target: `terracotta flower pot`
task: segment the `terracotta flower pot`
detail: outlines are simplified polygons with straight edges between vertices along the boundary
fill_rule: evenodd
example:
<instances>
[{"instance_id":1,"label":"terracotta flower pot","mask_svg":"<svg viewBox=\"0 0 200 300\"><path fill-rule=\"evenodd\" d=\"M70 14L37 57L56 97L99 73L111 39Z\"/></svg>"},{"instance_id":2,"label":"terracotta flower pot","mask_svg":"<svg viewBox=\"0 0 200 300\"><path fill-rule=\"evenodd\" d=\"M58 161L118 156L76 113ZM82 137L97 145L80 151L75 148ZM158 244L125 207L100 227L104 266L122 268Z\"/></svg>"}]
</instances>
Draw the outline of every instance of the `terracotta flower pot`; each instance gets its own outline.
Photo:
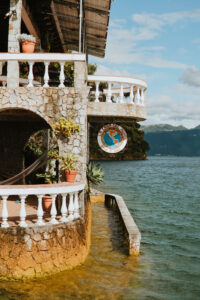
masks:
<instances>
[{"instance_id":1,"label":"terracotta flower pot","mask_svg":"<svg viewBox=\"0 0 200 300\"><path fill-rule=\"evenodd\" d=\"M78 170L70 170L72 171L65 170L65 175L67 183L68 182L74 182L76 177L77 171Z\"/></svg>"},{"instance_id":2,"label":"terracotta flower pot","mask_svg":"<svg viewBox=\"0 0 200 300\"><path fill-rule=\"evenodd\" d=\"M52 197L47 195L46 195L42 197L43 201L43 207L44 211L49 212L50 212L52 205Z\"/></svg>"},{"instance_id":3,"label":"terracotta flower pot","mask_svg":"<svg viewBox=\"0 0 200 300\"><path fill-rule=\"evenodd\" d=\"M34 51L36 42L28 41L22 41L22 49L23 53L33 53Z\"/></svg>"}]
</instances>

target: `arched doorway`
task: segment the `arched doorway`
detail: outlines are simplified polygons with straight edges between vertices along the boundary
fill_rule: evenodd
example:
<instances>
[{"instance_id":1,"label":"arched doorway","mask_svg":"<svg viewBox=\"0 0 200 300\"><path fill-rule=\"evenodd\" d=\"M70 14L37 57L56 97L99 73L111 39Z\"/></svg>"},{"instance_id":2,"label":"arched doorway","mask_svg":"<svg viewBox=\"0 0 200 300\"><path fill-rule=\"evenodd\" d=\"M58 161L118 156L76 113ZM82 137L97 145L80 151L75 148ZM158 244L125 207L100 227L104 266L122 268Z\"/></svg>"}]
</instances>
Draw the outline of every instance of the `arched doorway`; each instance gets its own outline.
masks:
<instances>
[{"instance_id":1,"label":"arched doorway","mask_svg":"<svg viewBox=\"0 0 200 300\"><path fill-rule=\"evenodd\" d=\"M11 177L21 172L24 168L24 149L29 137L39 130L50 129L49 124L45 120L35 113L24 109L7 109L0 112L0 158L0 181Z\"/></svg>"}]
</instances>

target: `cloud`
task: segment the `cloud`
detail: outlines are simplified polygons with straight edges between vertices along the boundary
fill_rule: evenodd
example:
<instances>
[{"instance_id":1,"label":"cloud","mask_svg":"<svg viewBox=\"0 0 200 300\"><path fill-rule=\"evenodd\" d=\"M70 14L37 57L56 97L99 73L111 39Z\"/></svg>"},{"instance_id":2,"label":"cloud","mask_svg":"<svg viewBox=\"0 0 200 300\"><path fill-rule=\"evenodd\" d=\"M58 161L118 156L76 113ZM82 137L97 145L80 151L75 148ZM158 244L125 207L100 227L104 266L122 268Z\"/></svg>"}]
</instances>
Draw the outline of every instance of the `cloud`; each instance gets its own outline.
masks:
<instances>
[{"instance_id":1,"label":"cloud","mask_svg":"<svg viewBox=\"0 0 200 300\"><path fill-rule=\"evenodd\" d=\"M112 20L108 35L107 49L105 59L106 62L118 64L126 64L135 63L156 68L181 69L188 68L188 65L177 61L167 59L162 52L167 49L161 45L147 46L139 46L145 41L155 40L161 33L165 26L171 26L178 22L185 20L200 21L200 9L195 11L190 11L161 14L152 14L144 13L132 15L132 25L128 27L126 20L122 19ZM177 50L182 53L186 50Z\"/></svg>"},{"instance_id":2,"label":"cloud","mask_svg":"<svg viewBox=\"0 0 200 300\"><path fill-rule=\"evenodd\" d=\"M200 69L199 69L196 67L190 67L186 69L183 73L180 79L181 82L190 86L196 87L200 87Z\"/></svg>"},{"instance_id":3,"label":"cloud","mask_svg":"<svg viewBox=\"0 0 200 300\"><path fill-rule=\"evenodd\" d=\"M173 25L176 23L184 20L187 19L195 21L200 21L200 10L196 10L192 11L187 11L177 12L162 14L151 14L147 13L137 14L133 14L132 17L133 21L137 24L141 26L150 28L155 30L158 31L162 30L163 26Z\"/></svg>"},{"instance_id":4,"label":"cloud","mask_svg":"<svg viewBox=\"0 0 200 300\"><path fill-rule=\"evenodd\" d=\"M96 73L94 74L99 75L108 75L125 76L129 76L133 77L133 76L130 72L125 69L112 68L104 65L102 64L98 64ZM146 74L136 74L138 73L134 74L135 79L136 78L139 78L145 80L147 80L147 78Z\"/></svg>"},{"instance_id":5,"label":"cloud","mask_svg":"<svg viewBox=\"0 0 200 300\"><path fill-rule=\"evenodd\" d=\"M199 124L200 108L199 103L197 100L191 103L191 100L184 100L178 101L172 97L160 94L159 94L147 99L146 103L147 107L147 122L145 123L151 124L155 124L166 123L176 125L183 125L187 127L193 127Z\"/></svg>"}]
</instances>

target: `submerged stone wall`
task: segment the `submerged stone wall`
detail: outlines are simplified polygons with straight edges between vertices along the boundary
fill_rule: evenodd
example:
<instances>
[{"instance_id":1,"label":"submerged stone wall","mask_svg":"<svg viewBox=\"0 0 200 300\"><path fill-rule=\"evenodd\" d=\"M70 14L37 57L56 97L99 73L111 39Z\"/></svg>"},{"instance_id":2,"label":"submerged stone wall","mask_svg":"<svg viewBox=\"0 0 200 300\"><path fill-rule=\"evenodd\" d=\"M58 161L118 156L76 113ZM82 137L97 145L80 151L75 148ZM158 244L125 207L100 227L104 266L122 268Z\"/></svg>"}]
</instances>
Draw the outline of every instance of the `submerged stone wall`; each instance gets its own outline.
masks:
<instances>
[{"instance_id":1,"label":"submerged stone wall","mask_svg":"<svg viewBox=\"0 0 200 300\"><path fill-rule=\"evenodd\" d=\"M90 203L88 200L85 206L86 212L84 217L73 222L54 225L37 226L24 228L17 227L5 228L0 228L0 278L8 280L23 279L34 278L48 275L72 268L84 262L88 254L90 246L91 222L91 210Z\"/></svg>"}]
</instances>

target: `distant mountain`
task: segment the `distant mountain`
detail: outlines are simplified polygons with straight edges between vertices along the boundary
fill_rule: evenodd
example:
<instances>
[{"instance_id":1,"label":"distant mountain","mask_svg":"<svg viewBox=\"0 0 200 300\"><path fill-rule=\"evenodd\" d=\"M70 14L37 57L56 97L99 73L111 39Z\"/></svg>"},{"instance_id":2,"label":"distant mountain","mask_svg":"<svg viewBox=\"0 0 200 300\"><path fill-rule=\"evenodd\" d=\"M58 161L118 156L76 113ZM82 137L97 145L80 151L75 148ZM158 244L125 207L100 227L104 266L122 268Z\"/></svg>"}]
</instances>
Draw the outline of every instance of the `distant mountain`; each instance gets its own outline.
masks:
<instances>
[{"instance_id":1,"label":"distant mountain","mask_svg":"<svg viewBox=\"0 0 200 300\"><path fill-rule=\"evenodd\" d=\"M149 143L150 149L148 152L148 155L159 155L164 156L168 155L173 156L200 156L200 125L192 129L188 129L182 126L177 126L177 127L166 124L161 124L159 125L142 126L145 133L144 139Z\"/></svg>"},{"instance_id":2,"label":"distant mountain","mask_svg":"<svg viewBox=\"0 0 200 300\"><path fill-rule=\"evenodd\" d=\"M194 129L200 130L200 125L197 126L191 130L196 130Z\"/></svg>"},{"instance_id":3,"label":"distant mountain","mask_svg":"<svg viewBox=\"0 0 200 300\"><path fill-rule=\"evenodd\" d=\"M187 128L183 126L174 126L167 124L157 124L155 125L143 125L141 126L142 130L146 133L155 132L163 132L178 131L187 130Z\"/></svg>"}]
</instances>

